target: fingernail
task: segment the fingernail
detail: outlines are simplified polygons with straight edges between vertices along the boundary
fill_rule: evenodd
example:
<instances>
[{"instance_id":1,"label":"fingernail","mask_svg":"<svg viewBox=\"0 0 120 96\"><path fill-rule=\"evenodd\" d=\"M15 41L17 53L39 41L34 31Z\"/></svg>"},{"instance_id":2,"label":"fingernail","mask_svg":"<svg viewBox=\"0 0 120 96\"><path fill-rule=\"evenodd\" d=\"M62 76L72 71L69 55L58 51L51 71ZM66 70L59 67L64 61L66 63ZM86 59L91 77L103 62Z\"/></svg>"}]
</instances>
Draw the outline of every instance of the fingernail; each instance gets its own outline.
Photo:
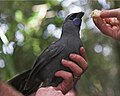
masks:
<instances>
[{"instance_id":1,"label":"fingernail","mask_svg":"<svg viewBox=\"0 0 120 96\"><path fill-rule=\"evenodd\" d=\"M66 62L66 60L64 59L62 59L62 62Z\"/></svg>"},{"instance_id":2,"label":"fingernail","mask_svg":"<svg viewBox=\"0 0 120 96\"><path fill-rule=\"evenodd\" d=\"M85 52L85 50L82 46L80 51Z\"/></svg>"},{"instance_id":3,"label":"fingernail","mask_svg":"<svg viewBox=\"0 0 120 96\"><path fill-rule=\"evenodd\" d=\"M70 58L75 58L75 54L70 54Z\"/></svg>"}]
</instances>

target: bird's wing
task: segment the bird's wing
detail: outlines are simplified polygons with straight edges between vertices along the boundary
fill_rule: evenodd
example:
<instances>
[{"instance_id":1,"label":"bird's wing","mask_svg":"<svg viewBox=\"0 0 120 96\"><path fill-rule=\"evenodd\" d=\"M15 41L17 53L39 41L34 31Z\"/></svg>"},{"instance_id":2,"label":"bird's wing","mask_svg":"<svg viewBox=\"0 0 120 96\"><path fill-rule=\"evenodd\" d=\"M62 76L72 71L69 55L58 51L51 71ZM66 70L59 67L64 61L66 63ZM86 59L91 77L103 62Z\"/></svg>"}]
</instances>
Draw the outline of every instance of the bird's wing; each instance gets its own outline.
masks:
<instances>
[{"instance_id":1,"label":"bird's wing","mask_svg":"<svg viewBox=\"0 0 120 96\"><path fill-rule=\"evenodd\" d=\"M57 45L57 46L54 44L51 45L44 51L43 52L39 57L32 68L27 81L24 88L25 90L30 84L30 83L34 81L36 76L41 69L48 64L51 60L62 52L65 47L65 45Z\"/></svg>"},{"instance_id":2,"label":"bird's wing","mask_svg":"<svg viewBox=\"0 0 120 96\"><path fill-rule=\"evenodd\" d=\"M49 62L60 53L62 52L62 51L65 47L65 45L57 45L57 46L54 44L53 44L50 46L45 50L43 52L38 58L33 66L31 70L32 71L30 72L35 71L33 70L38 71L34 69L36 69L36 68L39 70L44 67L44 65L45 67L48 62ZM38 68L39 67L39 69Z\"/></svg>"}]
</instances>

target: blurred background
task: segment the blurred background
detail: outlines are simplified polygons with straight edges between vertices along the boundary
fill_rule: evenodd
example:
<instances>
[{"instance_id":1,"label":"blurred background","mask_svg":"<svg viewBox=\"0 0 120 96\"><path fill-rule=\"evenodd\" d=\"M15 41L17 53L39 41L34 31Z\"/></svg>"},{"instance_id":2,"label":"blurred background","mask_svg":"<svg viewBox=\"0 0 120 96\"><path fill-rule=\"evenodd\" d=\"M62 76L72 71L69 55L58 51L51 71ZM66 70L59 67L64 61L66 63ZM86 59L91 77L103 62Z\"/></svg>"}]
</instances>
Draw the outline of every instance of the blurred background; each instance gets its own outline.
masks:
<instances>
[{"instance_id":1,"label":"blurred background","mask_svg":"<svg viewBox=\"0 0 120 96\"><path fill-rule=\"evenodd\" d=\"M84 11L86 16L84 16L80 33L81 33L81 38L83 42L84 46L86 50L89 67L88 69L78 82L77 87L79 92L79 96L120 96L120 42L112 39L102 34L94 25L90 15L94 9L107 9L120 8L120 0L25 0L0 0L0 80L6 81L16 75L26 70L32 66L36 59L39 55L47 46L60 37L61 32L61 28L63 21L68 14L75 12Z\"/></svg>"}]
</instances>

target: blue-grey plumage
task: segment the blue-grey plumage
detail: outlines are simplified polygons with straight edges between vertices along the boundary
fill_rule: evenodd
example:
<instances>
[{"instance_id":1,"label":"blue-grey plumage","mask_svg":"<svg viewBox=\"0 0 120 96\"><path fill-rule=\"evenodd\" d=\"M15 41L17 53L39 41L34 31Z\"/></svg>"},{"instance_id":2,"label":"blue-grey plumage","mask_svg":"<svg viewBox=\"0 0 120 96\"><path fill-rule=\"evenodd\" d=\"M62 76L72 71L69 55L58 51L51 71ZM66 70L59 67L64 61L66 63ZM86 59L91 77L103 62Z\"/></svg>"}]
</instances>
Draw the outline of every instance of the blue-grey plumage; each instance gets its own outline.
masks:
<instances>
[{"instance_id":1,"label":"blue-grey plumage","mask_svg":"<svg viewBox=\"0 0 120 96\"><path fill-rule=\"evenodd\" d=\"M30 70L31 70L27 76L26 78L26 82L23 86L21 92L26 95L28 95L36 91L39 87L44 86L56 86L60 83L61 83L63 79L54 75L56 71L61 70L63 70L71 72L71 70L70 69L65 67L61 64L61 60L64 59L70 60L69 59L69 55L70 53L74 53L78 54L80 53L79 50L82 45L83 47L80 37L79 32L82 20L82 16L85 14L82 12L78 12L80 13L73 13L68 16L67 17L64 22L62 28L62 34L60 39L54 43L52 44L47 48L43 51L43 52L38 58L33 66Z\"/></svg>"}]
</instances>

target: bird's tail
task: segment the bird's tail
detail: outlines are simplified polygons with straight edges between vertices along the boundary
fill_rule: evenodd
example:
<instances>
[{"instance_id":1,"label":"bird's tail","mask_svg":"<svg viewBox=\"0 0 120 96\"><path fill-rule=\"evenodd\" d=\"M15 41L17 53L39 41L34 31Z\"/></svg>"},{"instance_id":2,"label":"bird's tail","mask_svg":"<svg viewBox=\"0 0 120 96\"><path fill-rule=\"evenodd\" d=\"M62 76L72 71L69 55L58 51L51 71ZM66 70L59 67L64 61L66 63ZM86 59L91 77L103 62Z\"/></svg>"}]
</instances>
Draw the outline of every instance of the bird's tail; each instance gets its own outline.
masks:
<instances>
[{"instance_id":1,"label":"bird's tail","mask_svg":"<svg viewBox=\"0 0 120 96\"><path fill-rule=\"evenodd\" d=\"M15 88L17 90L21 92L22 92L23 89L28 77L31 70L28 70L16 76L15 77L8 81L8 85L9 84Z\"/></svg>"},{"instance_id":2,"label":"bird's tail","mask_svg":"<svg viewBox=\"0 0 120 96\"><path fill-rule=\"evenodd\" d=\"M27 96L35 92L36 90L37 92L37 89L43 85L43 82L40 81L39 84L37 81L37 83L33 81L32 80L32 84L29 84L33 87L31 87L26 90L25 91L25 87L28 82L28 80L31 70L28 70L14 77L8 81L8 85L9 84L13 87L18 91L25 95L26 96Z\"/></svg>"}]
</instances>

